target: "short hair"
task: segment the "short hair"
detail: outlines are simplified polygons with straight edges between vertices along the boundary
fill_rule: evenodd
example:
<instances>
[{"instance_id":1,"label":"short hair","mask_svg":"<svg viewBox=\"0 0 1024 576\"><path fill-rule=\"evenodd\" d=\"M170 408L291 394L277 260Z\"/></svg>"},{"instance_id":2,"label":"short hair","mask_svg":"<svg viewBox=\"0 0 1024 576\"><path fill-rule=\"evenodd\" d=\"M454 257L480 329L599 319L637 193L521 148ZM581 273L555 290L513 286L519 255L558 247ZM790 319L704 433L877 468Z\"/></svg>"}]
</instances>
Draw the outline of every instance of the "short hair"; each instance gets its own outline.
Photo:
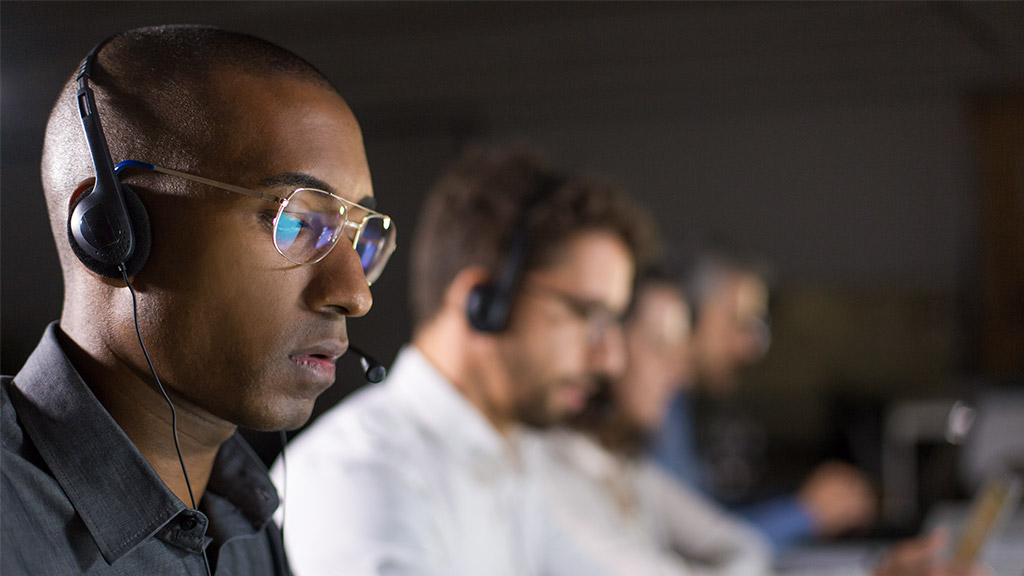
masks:
<instances>
[{"instance_id":1,"label":"short hair","mask_svg":"<svg viewBox=\"0 0 1024 576\"><path fill-rule=\"evenodd\" d=\"M110 38L96 56L89 82L94 91L107 142L115 162L129 157L186 171L195 170L223 144L232 125L226 120L233 107L210 85L218 72L234 70L256 77L288 77L316 84L337 93L323 74L305 60L274 44L249 35L199 25L174 25L134 29ZM73 74L66 83L49 117L42 158L42 178L53 229L63 261L69 252L62 242L70 192L82 178L92 175L92 163L84 137L75 97L77 85Z\"/></svg>"},{"instance_id":2,"label":"short hair","mask_svg":"<svg viewBox=\"0 0 1024 576\"><path fill-rule=\"evenodd\" d=\"M547 266L571 237L583 231L608 231L620 238L629 249L638 269L643 267L653 251L656 242L650 217L630 201L620 187L606 180L588 176L560 174L536 152L527 149L476 146L470 148L440 177L425 201L413 242L411 262L411 289L412 305L416 326L428 321L441 309L447 288L459 271L474 265L483 267L496 276L505 259L517 227L524 221L527 237L522 269L523 273ZM538 197L538 192L545 186L552 188Z\"/></svg>"},{"instance_id":3,"label":"short hair","mask_svg":"<svg viewBox=\"0 0 1024 576\"><path fill-rule=\"evenodd\" d=\"M644 268L638 270L635 277L633 287L633 297L624 319L627 324L635 319L637 311L639 297L642 291L650 287L667 287L674 290L686 304L688 314L687 319L692 327L695 320L689 295L686 291L684 278L682 272L678 270L674 263L666 259L662 259L649 264Z\"/></svg>"},{"instance_id":4,"label":"short hair","mask_svg":"<svg viewBox=\"0 0 1024 576\"><path fill-rule=\"evenodd\" d=\"M695 326L700 319L701 314L711 299L721 290L724 283L731 275L738 274L753 276L762 280L766 285L770 285L774 279L774 273L767 261L757 255L745 252L723 240L719 240L714 243L707 244L694 253L685 267L682 287L689 301Z\"/></svg>"}]
</instances>

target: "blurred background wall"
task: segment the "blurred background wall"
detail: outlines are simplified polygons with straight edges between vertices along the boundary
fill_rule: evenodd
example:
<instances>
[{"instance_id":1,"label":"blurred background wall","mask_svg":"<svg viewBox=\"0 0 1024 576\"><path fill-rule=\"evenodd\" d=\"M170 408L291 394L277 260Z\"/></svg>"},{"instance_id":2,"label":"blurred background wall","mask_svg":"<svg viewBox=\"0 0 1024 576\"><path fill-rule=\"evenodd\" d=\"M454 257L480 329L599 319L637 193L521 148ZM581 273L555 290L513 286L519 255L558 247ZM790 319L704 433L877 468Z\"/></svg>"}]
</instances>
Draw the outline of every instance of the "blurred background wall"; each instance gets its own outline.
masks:
<instances>
[{"instance_id":1,"label":"blurred background wall","mask_svg":"<svg viewBox=\"0 0 1024 576\"><path fill-rule=\"evenodd\" d=\"M871 3L679 3L17 2L5 1L0 8L2 179L0 240L2 272L2 371L13 374L29 354L46 323L59 317L62 287L39 181L39 160L45 119L60 86L95 42L125 28L163 23L206 23L255 34L285 46L313 62L337 85L361 121L380 208L397 218L400 248L375 290L371 315L351 322L352 340L389 363L410 332L405 289L408 248L420 201L437 172L469 142L515 140L536 145L568 168L601 172L621 182L654 212L670 247L679 250L719 235L772 261L776 273L772 351L745 381L740 394L785 453L810 457L835 449L837 410L874 414L887 403L904 398L963 396L978 386L1014 387L1024 375L1024 98L1024 2ZM338 385L319 402L318 412L361 384L355 359L342 358Z\"/></svg>"}]
</instances>

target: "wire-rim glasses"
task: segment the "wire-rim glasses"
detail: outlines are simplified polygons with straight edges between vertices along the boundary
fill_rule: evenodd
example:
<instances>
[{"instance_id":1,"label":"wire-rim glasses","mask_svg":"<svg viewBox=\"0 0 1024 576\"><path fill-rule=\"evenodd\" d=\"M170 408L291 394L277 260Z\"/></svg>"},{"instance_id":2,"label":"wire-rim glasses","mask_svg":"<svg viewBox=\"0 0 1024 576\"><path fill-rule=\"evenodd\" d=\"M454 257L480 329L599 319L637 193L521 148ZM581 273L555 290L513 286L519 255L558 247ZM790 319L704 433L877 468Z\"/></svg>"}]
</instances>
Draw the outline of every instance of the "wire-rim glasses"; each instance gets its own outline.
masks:
<instances>
[{"instance_id":1,"label":"wire-rim glasses","mask_svg":"<svg viewBox=\"0 0 1024 576\"><path fill-rule=\"evenodd\" d=\"M623 329L623 320L622 315L614 312L601 302L585 299L565 292L552 286L536 282L524 285L524 291L546 295L552 297L566 307L575 318L582 322L586 330L586 341L588 346L595 346L603 342L610 334L621 334Z\"/></svg>"},{"instance_id":2,"label":"wire-rim glasses","mask_svg":"<svg viewBox=\"0 0 1024 576\"><path fill-rule=\"evenodd\" d=\"M126 167L137 167L200 183L278 204L277 213L273 220L273 241L278 253L296 264L312 264L320 261L332 250L343 233L349 234L368 283L372 284L379 277L396 246L396 228L390 217L359 204L322 190L302 187L294 189L287 197L276 196L135 160L127 160L118 164L114 171L118 173Z\"/></svg>"}]
</instances>

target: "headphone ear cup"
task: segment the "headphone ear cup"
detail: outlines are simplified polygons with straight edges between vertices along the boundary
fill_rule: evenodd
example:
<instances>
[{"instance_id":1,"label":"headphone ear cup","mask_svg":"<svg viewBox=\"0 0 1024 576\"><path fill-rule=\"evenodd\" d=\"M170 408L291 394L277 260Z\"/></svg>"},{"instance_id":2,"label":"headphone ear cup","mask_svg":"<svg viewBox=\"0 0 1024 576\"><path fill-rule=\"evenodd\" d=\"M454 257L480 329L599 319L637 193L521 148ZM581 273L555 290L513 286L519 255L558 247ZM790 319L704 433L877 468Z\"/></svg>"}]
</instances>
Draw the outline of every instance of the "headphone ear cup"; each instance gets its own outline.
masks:
<instances>
[{"instance_id":1,"label":"headphone ear cup","mask_svg":"<svg viewBox=\"0 0 1024 576\"><path fill-rule=\"evenodd\" d=\"M147 210L138 196L130 187L122 185L125 194L125 198L135 237L135 246L132 254L126 262L126 269L128 277L135 277L148 260L151 248L151 228Z\"/></svg>"},{"instance_id":2,"label":"headphone ear cup","mask_svg":"<svg viewBox=\"0 0 1024 576\"><path fill-rule=\"evenodd\" d=\"M126 270L129 277L135 276L142 268L149 256L151 245L151 235L150 224L147 211L138 196L130 187L122 185L126 206L134 234L134 246L131 255L125 263ZM119 263L110 263L102 262L91 256L80 246L71 230L71 218L69 217L67 227L67 234L70 246L75 254L85 267L103 277L120 279L122 275L119 269ZM72 205L69 214L73 214L81 202L91 194L92 190L80 195Z\"/></svg>"},{"instance_id":3,"label":"headphone ear cup","mask_svg":"<svg viewBox=\"0 0 1024 576\"><path fill-rule=\"evenodd\" d=\"M478 331L488 333L498 333L505 329L509 315L509 305L508 298L494 283L486 283L474 287L469 294L467 300L467 314L470 324Z\"/></svg>"}]
</instances>

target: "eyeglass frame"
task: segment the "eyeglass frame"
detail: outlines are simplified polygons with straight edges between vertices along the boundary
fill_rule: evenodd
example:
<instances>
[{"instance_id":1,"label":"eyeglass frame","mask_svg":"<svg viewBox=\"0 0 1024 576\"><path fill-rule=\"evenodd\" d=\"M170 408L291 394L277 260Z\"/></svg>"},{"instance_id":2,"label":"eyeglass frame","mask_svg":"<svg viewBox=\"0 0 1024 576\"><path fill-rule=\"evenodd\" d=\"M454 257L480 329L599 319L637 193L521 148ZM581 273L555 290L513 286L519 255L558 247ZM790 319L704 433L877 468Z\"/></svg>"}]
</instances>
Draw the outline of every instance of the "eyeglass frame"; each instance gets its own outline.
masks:
<instances>
[{"instance_id":1,"label":"eyeglass frame","mask_svg":"<svg viewBox=\"0 0 1024 576\"><path fill-rule=\"evenodd\" d=\"M587 346L595 346L604 341L610 331L614 330L620 334L624 333L625 313L617 313L600 302L579 297L554 287L542 283L534 282L524 284L522 289L524 293L535 292L552 296L566 307L575 318L583 322L588 330L587 341Z\"/></svg>"},{"instance_id":2,"label":"eyeglass frame","mask_svg":"<svg viewBox=\"0 0 1024 576\"><path fill-rule=\"evenodd\" d=\"M113 170L118 176L122 170L129 167L135 167L169 175L270 202L278 204L278 213L274 220L275 232L279 220L292 195L301 190L308 190L318 192L339 200L345 208L344 222L339 231L338 237L344 234L346 228L355 228L356 232L352 239L352 244L354 251L368 220L372 217L383 218L385 230L391 227L392 221L390 216L321 189L297 186L289 195L284 197L261 192L247 188L214 180L145 162L129 159L118 163ZM286 255L279 246L276 239L272 239L275 249L288 260L298 265L315 264L327 256L338 243L335 237L330 248L317 258L308 262L298 262ZM348 218L349 210L354 207L368 212L357 224ZM397 244L392 243L387 253L383 258L386 265ZM368 285L373 282L368 279Z\"/></svg>"}]
</instances>

